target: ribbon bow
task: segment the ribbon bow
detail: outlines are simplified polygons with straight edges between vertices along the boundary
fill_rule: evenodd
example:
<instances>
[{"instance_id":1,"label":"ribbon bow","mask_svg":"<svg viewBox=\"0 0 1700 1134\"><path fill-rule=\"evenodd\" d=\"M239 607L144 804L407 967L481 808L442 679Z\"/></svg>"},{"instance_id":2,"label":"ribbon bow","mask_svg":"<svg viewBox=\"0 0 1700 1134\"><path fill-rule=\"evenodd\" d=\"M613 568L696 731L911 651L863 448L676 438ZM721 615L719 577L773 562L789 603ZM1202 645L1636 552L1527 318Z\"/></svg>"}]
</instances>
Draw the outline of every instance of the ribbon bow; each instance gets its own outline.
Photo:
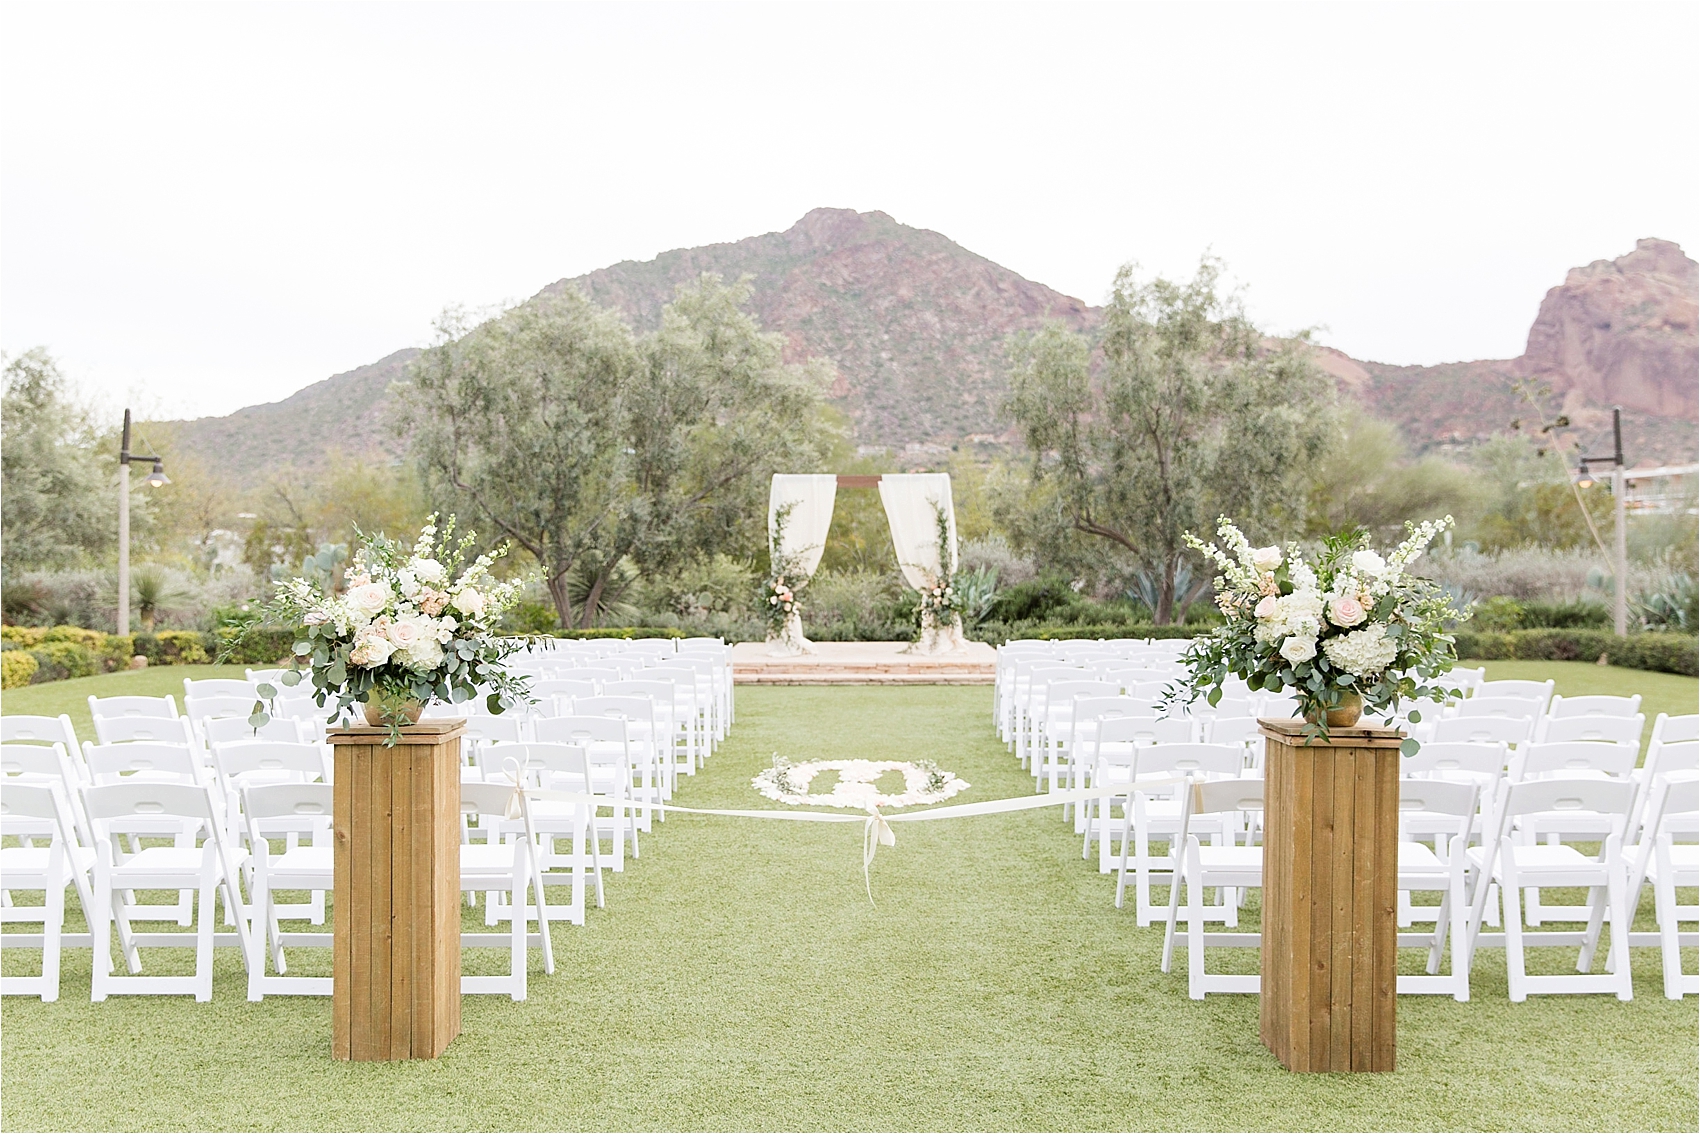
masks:
<instances>
[{"instance_id":1,"label":"ribbon bow","mask_svg":"<svg viewBox=\"0 0 1700 1134\"><path fill-rule=\"evenodd\" d=\"M869 803L868 808L869 813L864 825L864 882L871 905L875 904L872 897L870 869L876 855L878 846L896 846L896 836L876 805Z\"/></svg>"}]
</instances>

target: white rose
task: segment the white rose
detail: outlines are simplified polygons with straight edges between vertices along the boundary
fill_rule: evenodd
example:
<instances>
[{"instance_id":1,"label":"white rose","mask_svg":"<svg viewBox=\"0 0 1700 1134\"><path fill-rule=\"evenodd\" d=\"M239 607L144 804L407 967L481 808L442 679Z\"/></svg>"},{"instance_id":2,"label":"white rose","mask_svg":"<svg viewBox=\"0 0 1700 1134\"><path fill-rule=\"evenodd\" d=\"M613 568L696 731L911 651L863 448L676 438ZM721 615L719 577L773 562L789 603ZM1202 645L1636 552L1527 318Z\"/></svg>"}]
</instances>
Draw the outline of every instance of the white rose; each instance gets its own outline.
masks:
<instances>
[{"instance_id":1,"label":"white rose","mask_svg":"<svg viewBox=\"0 0 1700 1134\"><path fill-rule=\"evenodd\" d=\"M1253 550L1251 557L1253 566L1262 571L1271 571L1280 565L1283 560L1283 554L1279 546L1270 546Z\"/></svg>"},{"instance_id":2,"label":"white rose","mask_svg":"<svg viewBox=\"0 0 1700 1134\"><path fill-rule=\"evenodd\" d=\"M429 631L428 620L416 615L400 617L389 626L386 632L386 638L399 650L410 650L428 638L435 638Z\"/></svg>"},{"instance_id":3,"label":"white rose","mask_svg":"<svg viewBox=\"0 0 1700 1134\"><path fill-rule=\"evenodd\" d=\"M1274 617L1279 606L1279 598L1275 595L1269 595L1263 597L1256 605L1254 612L1255 617L1261 620L1268 620Z\"/></svg>"},{"instance_id":4,"label":"white rose","mask_svg":"<svg viewBox=\"0 0 1700 1134\"><path fill-rule=\"evenodd\" d=\"M1361 550L1354 553L1351 560L1353 568L1357 573L1377 578L1384 574L1387 568L1385 560L1377 553L1372 550Z\"/></svg>"},{"instance_id":5,"label":"white rose","mask_svg":"<svg viewBox=\"0 0 1700 1134\"><path fill-rule=\"evenodd\" d=\"M382 583L370 582L351 589L345 597L345 602L351 611L362 617L371 618L383 612L392 601L393 595L388 586Z\"/></svg>"},{"instance_id":6,"label":"white rose","mask_svg":"<svg viewBox=\"0 0 1700 1134\"><path fill-rule=\"evenodd\" d=\"M413 560L409 565L413 575L418 579L428 584L439 585L447 581L447 573L442 564L434 559L427 558Z\"/></svg>"},{"instance_id":7,"label":"white rose","mask_svg":"<svg viewBox=\"0 0 1700 1134\"><path fill-rule=\"evenodd\" d=\"M1279 651L1283 658L1294 665L1310 660L1316 656L1317 650L1315 638L1296 636L1290 636L1283 643Z\"/></svg>"},{"instance_id":8,"label":"white rose","mask_svg":"<svg viewBox=\"0 0 1700 1134\"><path fill-rule=\"evenodd\" d=\"M452 596L451 603L454 608L469 616L477 616L483 613L487 604L485 598L478 590L471 588L463 588Z\"/></svg>"}]
</instances>

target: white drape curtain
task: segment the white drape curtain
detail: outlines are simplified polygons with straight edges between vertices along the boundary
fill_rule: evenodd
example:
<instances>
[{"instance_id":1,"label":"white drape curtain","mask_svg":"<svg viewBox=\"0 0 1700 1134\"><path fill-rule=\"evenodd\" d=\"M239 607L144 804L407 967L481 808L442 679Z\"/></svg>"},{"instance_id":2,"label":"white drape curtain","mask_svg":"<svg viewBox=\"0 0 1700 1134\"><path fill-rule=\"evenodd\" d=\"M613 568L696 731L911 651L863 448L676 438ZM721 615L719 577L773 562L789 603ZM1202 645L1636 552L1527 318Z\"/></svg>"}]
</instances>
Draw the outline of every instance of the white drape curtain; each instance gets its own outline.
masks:
<instances>
[{"instance_id":1,"label":"white drape curtain","mask_svg":"<svg viewBox=\"0 0 1700 1134\"><path fill-rule=\"evenodd\" d=\"M794 559L806 573L812 574L818 566L824 550L824 543L830 527L836 495L837 477L832 474L775 474L771 481L768 526L771 549L776 558ZM786 520L782 547L773 546L778 512L788 504L792 506Z\"/></svg>"},{"instance_id":2,"label":"white drape curtain","mask_svg":"<svg viewBox=\"0 0 1700 1134\"><path fill-rule=\"evenodd\" d=\"M954 572L957 565L957 538L949 474L885 474L879 482L880 495L891 529L898 560L906 581L917 590L929 585L931 580ZM949 533L948 550L950 561L947 570L940 570L936 508L943 508Z\"/></svg>"}]
</instances>

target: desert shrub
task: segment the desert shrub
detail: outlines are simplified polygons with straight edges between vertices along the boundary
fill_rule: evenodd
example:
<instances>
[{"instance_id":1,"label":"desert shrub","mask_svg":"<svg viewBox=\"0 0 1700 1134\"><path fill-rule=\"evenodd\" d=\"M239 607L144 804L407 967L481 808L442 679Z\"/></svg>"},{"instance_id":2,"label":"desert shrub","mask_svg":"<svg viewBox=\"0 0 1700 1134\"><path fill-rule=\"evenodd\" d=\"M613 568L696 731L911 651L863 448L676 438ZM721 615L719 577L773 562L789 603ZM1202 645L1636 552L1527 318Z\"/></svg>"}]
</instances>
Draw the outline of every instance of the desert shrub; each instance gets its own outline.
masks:
<instances>
[{"instance_id":1,"label":"desert shrub","mask_svg":"<svg viewBox=\"0 0 1700 1134\"><path fill-rule=\"evenodd\" d=\"M1536 547L1514 548L1486 554L1466 546L1450 552L1439 548L1422 557L1413 567L1413 572L1456 587L1465 597L1506 596L1525 602L1569 603L1599 597L1599 587L1590 580L1598 577L1603 562L1596 548L1589 547L1560 550ZM1662 562L1630 563L1630 595L1649 588L1669 570Z\"/></svg>"},{"instance_id":2,"label":"desert shrub","mask_svg":"<svg viewBox=\"0 0 1700 1134\"><path fill-rule=\"evenodd\" d=\"M72 625L110 632L116 630L116 580L112 571L82 569L26 572L5 578L5 617L22 626ZM248 601L265 589L247 567L222 571L206 580L175 567L149 564L138 566L132 578L132 618L141 616L145 586L156 627L207 628L220 624L219 611Z\"/></svg>"},{"instance_id":3,"label":"desert shrub","mask_svg":"<svg viewBox=\"0 0 1700 1134\"><path fill-rule=\"evenodd\" d=\"M9 689L30 684L34 675L38 671L40 663L29 651L21 648L13 648L0 652L0 688Z\"/></svg>"},{"instance_id":4,"label":"desert shrub","mask_svg":"<svg viewBox=\"0 0 1700 1134\"><path fill-rule=\"evenodd\" d=\"M501 623L502 630L516 635L547 634L558 628L559 622L556 610L551 603L537 600L523 600L504 613Z\"/></svg>"},{"instance_id":5,"label":"desert shrub","mask_svg":"<svg viewBox=\"0 0 1700 1134\"><path fill-rule=\"evenodd\" d=\"M958 548L958 571L989 569L995 571L1000 585L1008 587L1028 582L1036 577L1037 572L1032 559L1017 554L1003 535L996 534L965 541Z\"/></svg>"},{"instance_id":6,"label":"desert shrub","mask_svg":"<svg viewBox=\"0 0 1700 1134\"><path fill-rule=\"evenodd\" d=\"M1006 587L992 605L987 615L988 620L1004 622L1042 621L1075 622L1071 616L1056 617L1086 602L1073 587L1071 581L1061 576L1050 575Z\"/></svg>"},{"instance_id":7,"label":"desert shrub","mask_svg":"<svg viewBox=\"0 0 1700 1134\"><path fill-rule=\"evenodd\" d=\"M676 627L599 627L587 629L557 630L546 636L565 639L633 639L682 638L688 636L684 631Z\"/></svg>"},{"instance_id":8,"label":"desert shrub","mask_svg":"<svg viewBox=\"0 0 1700 1134\"><path fill-rule=\"evenodd\" d=\"M32 647L39 644L47 632L46 628L29 626L7 625L0 627L0 641L24 647Z\"/></svg>"},{"instance_id":9,"label":"desert shrub","mask_svg":"<svg viewBox=\"0 0 1700 1134\"><path fill-rule=\"evenodd\" d=\"M291 657L294 643L300 636L295 628L269 626L237 627L228 626L202 637L203 649L223 664L241 664L265 667L273 666ZM159 664L172 664L168 660Z\"/></svg>"},{"instance_id":10,"label":"desert shrub","mask_svg":"<svg viewBox=\"0 0 1700 1134\"><path fill-rule=\"evenodd\" d=\"M1603 657L1610 664L1632 668L1694 676L1700 671L1700 648L1694 635L1646 632L1619 638L1609 631L1586 629L1531 629L1500 632L1486 632L1466 629L1455 632L1458 657L1482 660L1538 660L1595 662Z\"/></svg>"},{"instance_id":11,"label":"desert shrub","mask_svg":"<svg viewBox=\"0 0 1700 1134\"><path fill-rule=\"evenodd\" d=\"M100 671L100 663L95 653L87 647L77 642L67 641L45 642L29 651L39 665L32 679L32 684L93 675Z\"/></svg>"}]
</instances>

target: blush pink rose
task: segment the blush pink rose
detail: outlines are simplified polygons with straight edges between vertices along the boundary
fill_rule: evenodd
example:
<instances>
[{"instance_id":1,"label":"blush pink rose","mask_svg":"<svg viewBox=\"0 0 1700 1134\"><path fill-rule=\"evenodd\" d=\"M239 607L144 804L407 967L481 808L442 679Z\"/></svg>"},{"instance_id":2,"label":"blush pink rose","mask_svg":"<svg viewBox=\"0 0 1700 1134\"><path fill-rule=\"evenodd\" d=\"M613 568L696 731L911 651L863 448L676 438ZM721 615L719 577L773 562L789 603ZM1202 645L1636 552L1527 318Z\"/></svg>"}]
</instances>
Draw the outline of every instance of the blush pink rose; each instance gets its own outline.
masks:
<instances>
[{"instance_id":1,"label":"blush pink rose","mask_svg":"<svg viewBox=\"0 0 1700 1134\"><path fill-rule=\"evenodd\" d=\"M1272 594L1265 596L1259 601L1254 609L1255 616L1260 619L1268 619L1273 617L1276 611L1278 603L1278 596Z\"/></svg>"},{"instance_id":2,"label":"blush pink rose","mask_svg":"<svg viewBox=\"0 0 1700 1134\"><path fill-rule=\"evenodd\" d=\"M1357 599L1350 596L1343 596L1333 601L1330 605L1328 611L1329 620L1339 627L1346 628L1353 627L1363 622L1367 617L1365 609Z\"/></svg>"}]
</instances>

